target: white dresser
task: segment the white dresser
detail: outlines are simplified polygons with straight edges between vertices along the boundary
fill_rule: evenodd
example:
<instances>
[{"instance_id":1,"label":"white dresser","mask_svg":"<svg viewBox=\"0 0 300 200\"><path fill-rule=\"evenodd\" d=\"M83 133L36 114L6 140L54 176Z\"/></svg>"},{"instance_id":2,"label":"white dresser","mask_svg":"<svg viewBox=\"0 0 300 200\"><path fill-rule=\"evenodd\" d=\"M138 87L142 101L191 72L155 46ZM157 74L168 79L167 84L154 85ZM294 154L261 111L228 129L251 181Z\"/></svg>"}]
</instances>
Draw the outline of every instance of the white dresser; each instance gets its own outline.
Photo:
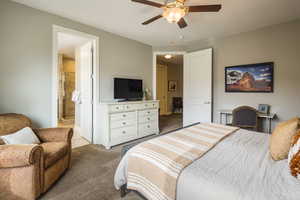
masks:
<instances>
[{"instance_id":1,"label":"white dresser","mask_svg":"<svg viewBox=\"0 0 300 200\"><path fill-rule=\"evenodd\" d=\"M101 103L99 110L100 114L99 118L100 122L98 132L94 136L94 143L104 145L108 150L112 146L116 145L140 138L150 135L155 134L159 134L158 112L159 106L159 101L135 101L133 102L111 102Z\"/></svg>"}]
</instances>

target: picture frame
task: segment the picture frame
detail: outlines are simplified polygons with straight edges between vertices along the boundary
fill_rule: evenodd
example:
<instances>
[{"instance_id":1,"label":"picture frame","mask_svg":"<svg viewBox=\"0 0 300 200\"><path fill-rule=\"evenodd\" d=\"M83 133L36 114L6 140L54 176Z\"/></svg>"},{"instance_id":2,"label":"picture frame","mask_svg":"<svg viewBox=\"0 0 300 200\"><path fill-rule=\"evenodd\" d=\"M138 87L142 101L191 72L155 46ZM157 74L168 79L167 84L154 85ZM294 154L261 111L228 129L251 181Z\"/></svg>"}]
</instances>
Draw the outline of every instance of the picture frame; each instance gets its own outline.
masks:
<instances>
[{"instance_id":1,"label":"picture frame","mask_svg":"<svg viewBox=\"0 0 300 200\"><path fill-rule=\"evenodd\" d=\"M171 92L176 92L177 91L178 83L176 80L172 80L168 81L168 91Z\"/></svg>"},{"instance_id":2,"label":"picture frame","mask_svg":"<svg viewBox=\"0 0 300 200\"><path fill-rule=\"evenodd\" d=\"M265 62L267 63L262 63L242 65L225 67L225 92L254 93L274 93L274 62Z\"/></svg>"},{"instance_id":3,"label":"picture frame","mask_svg":"<svg viewBox=\"0 0 300 200\"><path fill-rule=\"evenodd\" d=\"M265 114L269 114L270 110L270 105L264 104L259 104L258 109L259 112Z\"/></svg>"}]
</instances>

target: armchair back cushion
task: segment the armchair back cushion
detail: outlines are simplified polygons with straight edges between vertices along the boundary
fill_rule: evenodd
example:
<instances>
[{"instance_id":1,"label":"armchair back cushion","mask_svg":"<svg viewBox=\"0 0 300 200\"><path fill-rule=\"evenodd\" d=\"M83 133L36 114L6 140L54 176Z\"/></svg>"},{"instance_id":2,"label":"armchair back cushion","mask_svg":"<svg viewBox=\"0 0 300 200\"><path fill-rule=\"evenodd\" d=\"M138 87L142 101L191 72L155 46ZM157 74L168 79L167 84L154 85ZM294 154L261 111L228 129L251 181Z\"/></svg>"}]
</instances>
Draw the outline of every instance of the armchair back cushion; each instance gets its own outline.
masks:
<instances>
[{"instance_id":1,"label":"armchair back cushion","mask_svg":"<svg viewBox=\"0 0 300 200\"><path fill-rule=\"evenodd\" d=\"M10 113L8 114L0 114L0 136L6 135L17 132L18 131L26 127L32 127L32 123L30 119L27 117L23 115L19 114Z\"/></svg>"},{"instance_id":2,"label":"armchair back cushion","mask_svg":"<svg viewBox=\"0 0 300 200\"><path fill-rule=\"evenodd\" d=\"M20 130L26 127L32 127L32 123L30 119L24 115L12 113L7 113L9 114L0 114L0 145L6 144L4 142L1 138L1 136L10 134Z\"/></svg>"}]
</instances>

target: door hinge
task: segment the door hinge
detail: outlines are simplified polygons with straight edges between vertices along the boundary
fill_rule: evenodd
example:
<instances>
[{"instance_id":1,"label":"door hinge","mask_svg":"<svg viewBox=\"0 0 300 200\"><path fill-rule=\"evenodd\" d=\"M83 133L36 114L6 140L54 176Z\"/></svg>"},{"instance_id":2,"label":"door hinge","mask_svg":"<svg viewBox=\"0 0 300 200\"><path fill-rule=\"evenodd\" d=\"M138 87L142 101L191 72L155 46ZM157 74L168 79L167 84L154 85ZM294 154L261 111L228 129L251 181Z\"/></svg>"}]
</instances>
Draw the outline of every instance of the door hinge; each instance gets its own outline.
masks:
<instances>
[{"instance_id":1,"label":"door hinge","mask_svg":"<svg viewBox=\"0 0 300 200\"><path fill-rule=\"evenodd\" d=\"M92 73L90 76L91 79L94 79L95 77L94 73L93 75Z\"/></svg>"}]
</instances>

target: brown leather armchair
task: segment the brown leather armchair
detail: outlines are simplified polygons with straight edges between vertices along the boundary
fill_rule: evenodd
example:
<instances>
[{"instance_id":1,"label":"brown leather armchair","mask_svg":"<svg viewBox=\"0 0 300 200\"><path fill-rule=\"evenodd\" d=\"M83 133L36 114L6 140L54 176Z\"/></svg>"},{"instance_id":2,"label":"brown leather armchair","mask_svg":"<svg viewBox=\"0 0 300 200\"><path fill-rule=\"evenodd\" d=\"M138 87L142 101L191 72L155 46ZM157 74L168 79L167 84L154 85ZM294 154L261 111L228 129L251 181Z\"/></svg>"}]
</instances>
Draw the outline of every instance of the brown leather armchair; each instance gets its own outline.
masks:
<instances>
[{"instance_id":1,"label":"brown leather armchair","mask_svg":"<svg viewBox=\"0 0 300 200\"><path fill-rule=\"evenodd\" d=\"M69 168L71 155L71 140L73 133L73 129L63 128L50 128L46 129L34 129L34 131L42 143L38 145L6 145L0 140L0 199L23 199L30 200L35 199L48 190L53 183ZM7 135L26 127L33 127L30 119L23 115L15 114L0 114L0 135Z\"/></svg>"}]
</instances>

